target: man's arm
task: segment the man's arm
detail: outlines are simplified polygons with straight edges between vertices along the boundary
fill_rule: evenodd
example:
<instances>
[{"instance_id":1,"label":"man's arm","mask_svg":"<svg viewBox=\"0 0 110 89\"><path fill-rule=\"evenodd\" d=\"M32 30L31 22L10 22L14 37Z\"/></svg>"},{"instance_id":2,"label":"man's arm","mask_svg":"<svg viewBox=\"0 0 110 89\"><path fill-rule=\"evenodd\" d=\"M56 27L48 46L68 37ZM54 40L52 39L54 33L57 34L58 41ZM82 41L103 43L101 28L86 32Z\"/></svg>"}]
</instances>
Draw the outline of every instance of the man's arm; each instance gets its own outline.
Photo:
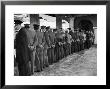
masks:
<instances>
[{"instance_id":1,"label":"man's arm","mask_svg":"<svg viewBox=\"0 0 110 89\"><path fill-rule=\"evenodd\" d=\"M33 46L36 47L38 44L38 38L36 33L35 33Z\"/></svg>"}]
</instances>

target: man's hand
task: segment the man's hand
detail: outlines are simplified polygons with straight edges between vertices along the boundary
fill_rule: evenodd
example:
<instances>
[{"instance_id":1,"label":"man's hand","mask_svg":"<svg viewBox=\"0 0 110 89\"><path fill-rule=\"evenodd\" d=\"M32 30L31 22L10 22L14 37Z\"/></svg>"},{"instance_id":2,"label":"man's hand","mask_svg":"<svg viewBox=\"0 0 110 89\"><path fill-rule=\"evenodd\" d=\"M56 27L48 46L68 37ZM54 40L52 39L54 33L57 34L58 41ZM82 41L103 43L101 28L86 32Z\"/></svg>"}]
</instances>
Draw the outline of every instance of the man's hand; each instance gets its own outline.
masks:
<instances>
[{"instance_id":1,"label":"man's hand","mask_svg":"<svg viewBox=\"0 0 110 89\"><path fill-rule=\"evenodd\" d=\"M33 46L28 46L31 51L35 50L35 47Z\"/></svg>"},{"instance_id":2,"label":"man's hand","mask_svg":"<svg viewBox=\"0 0 110 89\"><path fill-rule=\"evenodd\" d=\"M55 45L52 45L52 47L55 47Z\"/></svg>"},{"instance_id":3,"label":"man's hand","mask_svg":"<svg viewBox=\"0 0 110 89\"><path fill-rule=\"evenodd\" d=\"M41 48L43 48L43 45L40 45Z\"/></svg>"}]
</instances>

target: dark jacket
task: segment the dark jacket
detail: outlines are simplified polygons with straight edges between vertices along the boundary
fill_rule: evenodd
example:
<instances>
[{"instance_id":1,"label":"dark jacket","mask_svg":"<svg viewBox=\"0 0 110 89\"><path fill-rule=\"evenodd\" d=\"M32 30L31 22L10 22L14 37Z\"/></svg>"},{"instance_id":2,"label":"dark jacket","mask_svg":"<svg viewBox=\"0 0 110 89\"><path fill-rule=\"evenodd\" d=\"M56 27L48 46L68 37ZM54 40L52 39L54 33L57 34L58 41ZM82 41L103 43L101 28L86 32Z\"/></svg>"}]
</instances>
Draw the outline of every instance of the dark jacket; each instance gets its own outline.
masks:
<instances>
[{"instance_id":1,"label":"dark jacket","mask_svg":"<svg viewBox=\"0 0 110 89\"><path fill-rule=\"evenodd\" d=\"M22 65L21 66L29 62L30 57L29 56L28 45L28 41L27 37L26 30L25 28L21 28L16 36L16 60L18 63L18 65Z\"/></svg>"}]
</instances>

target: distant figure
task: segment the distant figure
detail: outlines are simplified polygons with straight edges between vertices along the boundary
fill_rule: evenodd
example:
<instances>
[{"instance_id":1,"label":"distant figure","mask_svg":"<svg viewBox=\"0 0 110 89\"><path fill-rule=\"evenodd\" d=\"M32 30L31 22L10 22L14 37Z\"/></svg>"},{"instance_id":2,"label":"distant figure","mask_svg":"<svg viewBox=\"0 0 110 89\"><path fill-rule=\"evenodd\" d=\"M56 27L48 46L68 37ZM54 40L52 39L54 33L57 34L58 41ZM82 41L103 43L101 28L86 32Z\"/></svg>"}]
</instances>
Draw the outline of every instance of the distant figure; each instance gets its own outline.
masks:
<instances>
[{"instance_id":1,"label":"distant figure","mask_svg":"<svg viewBox=\"0 0 110 89\"><path fill-rule=\"evenodd\" d=\"M68 31L65 31L65 35L66 41L65 39L66 45L66 53L67 55L66 56L71 54L71 46L72 38L70 34L68 34Z\"/></svg>"},{"instance_id":2,"label":"distant figure","mask_svg":"<svg viewBox=\"0 0 110 89\"><path fill-rule=\"evenodd\" d=\"M50 46L50 52L51 64L55 62L54 47L55 47L55 32L54 34L53 29L50 29L49 32L50 44L51 48Z\"/></svg>"}]
</instances>

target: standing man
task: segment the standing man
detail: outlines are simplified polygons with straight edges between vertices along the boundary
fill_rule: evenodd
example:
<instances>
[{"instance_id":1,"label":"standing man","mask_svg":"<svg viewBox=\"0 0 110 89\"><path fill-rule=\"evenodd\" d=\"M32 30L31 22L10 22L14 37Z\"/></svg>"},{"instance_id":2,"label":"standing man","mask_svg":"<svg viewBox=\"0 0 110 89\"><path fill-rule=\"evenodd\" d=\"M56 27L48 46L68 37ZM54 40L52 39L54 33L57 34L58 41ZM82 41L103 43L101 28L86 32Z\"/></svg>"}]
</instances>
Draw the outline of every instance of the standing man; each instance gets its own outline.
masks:
<instances>
[{"instance_id":1,"label":"standing man","mask_svg":"<svg viewBox=\"0 0 110 89\"><path fill-rule=\"evenodd\" d=\"M54 49L55 47L55 32L54 34L53 29L50 29L49 32L50 41L51 43L50 42L51 46L50 50L51 52L51 63L54 63L55 61Z\"/></svg>"},{"instance_id":2,"label":"standing man","mask_svg":"<svg viewBox=\"0 0 110 89\"><path fill-rule=\"evenodd\" d=\"M52 57L51 52L51 45L52 47L51 42L50 37L51 39L50 34L50 26L46 27L46 29L45 36L48 48L47 52L48 58L49 65L50 64L52 64L52 60L51 57L52 59L51 55Z\"/></svg>"},{"instance_id":3,"label":"standing man","mask_svg":"<svg viewBox=\"0 0 110 89\"><path fill-rule=\"evenodd\" d=\"M70 55L71 53L71 46L72 38L70 34L68 34L68 31L65 31L65 35L67 39L66 42L67 51L67 55Z\"/></svg>"},{"instance_id":4,"label":"standing man","mask_svg":"<svg viewBox=\"0 0 110 89\"><path fill-rule=\"evenodd\" d=\"M67 28L69 29L69 34L70 34L72 38L71 47L71 52L72 54L75 50L74 51L75 47L75 35L73 31L72 32L71 28Z\"/></svg>"},{"instance_id":5,"label":"standing man","mask_svg":"<svg viewBox=\"0 0 110 89\"><path fill-rule=\"evenodd\" d=\"M48 40L47 38L49 37L46 37L46 26L41 26L41 29L44 35L43 38L43 60L44 62L43 63L44 67L43 65L44 68L49 66L48 57L47 53L48 47L47 39Z\"/></svg>"},{"instance_id":6,"label":"standing man","mask_svg":"<svg viewBox=\"0 0 110 89\"><path fill-rule=\"evenodd\" d=\"M55 35L54 42L54 62L57 62L57 52L56 41L57 43L56 37L57 29L53 29L54 37Z\"/></svg>"},{"instance_id":7,"label":"standing man","mask_svg":"<svg viewBox=\"0 0 110 89\"><path fill-rule=\"evenodd\" d=\"M38 45L36 47L36 62L35 62L37 70L35 71L39 72L43 70L44 63L43 56L43 52L44 40L43 41L44 33L43 34L42 29L40 29L39 25L35 24L33 25L34 27L35 32L36 31L38 41Z\"/></svg>"},{"instance_id":8,"label":"standing man","mask_svg":"<svg viewBox=\"0 0 110 89\"><path fill-rule=\"evenodd\" d=\"M28 30L25 28L21 28L21 23L23 22L19 20L15 20L15 24L16 28L19 28L20 29L16 36L15 44L17 45L15 45L16 51L16 62L18 63L19 75L20 76L27 76L31 75L30 63L30 59L28 47L28 41L26 31Z\"/></svg>"},{"instance_id":9,"label":"standing man","mask_svg":"<svg viewBox=\"0 0 110 89\"><path fill-rule=\"evenodd\" d=\"M58 29L56 35L57 42L57 46L58 52L57 51L58 55L58 60L60 60L64 57L64 53L63 44L62 45L63 41L63 36L62 29Z\"/></svg>"},{"instance_id":10,"label":"standing man","mask_svg":"<svg viewBox=\"0 0 110 89\"><path fill-rule=\"evenodd\" d=\"M25 25L26 31L28 42L29 53L31 62L31 73L33 74L35 70L34 71L35 63L35 59L36 47L38 44L38 40L37 35L32 25L31 26L30 28L29 25Z\"/></svg>"},{"instance_id":11,"label":"standing man","mask_svg":"<svg viewBox=\"0 0 110 89\"><path fill-rule=\"evenodd\" d=\"M58 29L55 29L54 31L56 40L55 43L55 52L56 58L56 62L59 61L59 54L60 56L59 50L60 46L59 48L59 39L58 39L59 37L58 33Z\"/></svg>"}]
</instances>

